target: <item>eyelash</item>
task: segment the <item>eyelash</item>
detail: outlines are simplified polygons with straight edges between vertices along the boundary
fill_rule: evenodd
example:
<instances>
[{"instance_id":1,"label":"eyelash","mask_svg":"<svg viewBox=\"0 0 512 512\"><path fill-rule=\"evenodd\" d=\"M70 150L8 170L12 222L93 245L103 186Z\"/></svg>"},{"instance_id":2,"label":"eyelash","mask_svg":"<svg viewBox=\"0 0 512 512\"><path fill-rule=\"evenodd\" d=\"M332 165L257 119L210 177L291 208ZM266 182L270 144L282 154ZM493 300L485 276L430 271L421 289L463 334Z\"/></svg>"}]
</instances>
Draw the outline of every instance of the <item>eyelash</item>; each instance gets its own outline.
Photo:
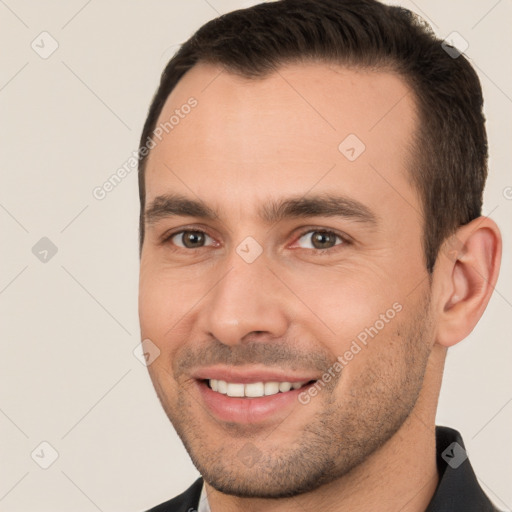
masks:
<instances>
[{"instance_id":1,"label":"eyelash","mask_svg":"<svg viewBox=\"0 0 512 512\"><path fill-rule=\"evenodd\" d=\"M312 228L310 227L303 230L297 235L296 242L302 238L305 235L309 233L316 233L331 234L340 239L342 243L337 244L330 248L324 249L304 249L302 250L310 251L317 254L336 251L347 245L350 245L352 242L348 236L334 230L330 230L323 228ZM191 228L187 229L182 229L163 236L162 245L168 245L172 238L178 235L190 232L194 232L201 233L213 239L213 237L203 230ZM183 248L172 244L174 252L183 250L188 251L205 249L208 247L200 247L195 249L191 248Z\"/></svg>"}]
</instances>

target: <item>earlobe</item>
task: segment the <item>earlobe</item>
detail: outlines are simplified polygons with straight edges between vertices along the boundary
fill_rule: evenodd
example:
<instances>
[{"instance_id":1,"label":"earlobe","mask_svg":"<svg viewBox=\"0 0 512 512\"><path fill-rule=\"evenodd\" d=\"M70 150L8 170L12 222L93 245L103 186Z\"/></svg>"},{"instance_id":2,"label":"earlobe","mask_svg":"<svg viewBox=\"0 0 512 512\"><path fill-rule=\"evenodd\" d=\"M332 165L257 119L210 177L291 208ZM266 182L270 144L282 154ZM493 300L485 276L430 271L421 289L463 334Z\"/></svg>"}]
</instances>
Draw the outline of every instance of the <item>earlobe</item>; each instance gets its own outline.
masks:
<instances>
[{"instance_id":1,"label":"earlobe","mask_svg":"<svg viewBox=\"0 0 512 512\"><path fill-rule=\"evenodd\" d=\"M486 217L480 217L461 227L443 244L438 257L443 260L436 270L436 278L442 281L438 301L438 316L437 343L447 347L454 345L469 335L481 317L491 297L498 277L501 260L501 254L502 244L500 231L495 222Z\"/></svg>"}]
</instances>

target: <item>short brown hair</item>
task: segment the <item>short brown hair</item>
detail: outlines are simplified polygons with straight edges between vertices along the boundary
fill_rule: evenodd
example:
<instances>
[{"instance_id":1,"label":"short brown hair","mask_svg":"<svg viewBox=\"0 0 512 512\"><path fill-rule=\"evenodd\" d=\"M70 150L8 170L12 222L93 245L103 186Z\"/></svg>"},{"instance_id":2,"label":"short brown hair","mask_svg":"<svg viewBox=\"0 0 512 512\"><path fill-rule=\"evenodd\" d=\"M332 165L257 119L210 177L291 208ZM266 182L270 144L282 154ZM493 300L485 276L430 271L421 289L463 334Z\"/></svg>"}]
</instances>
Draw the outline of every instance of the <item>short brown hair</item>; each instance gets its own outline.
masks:
<instances>
[{"instance_id":1,"label":"short brown hair","mask_svg":"<svg viewBox=\"0 0 512 512\"><path fill-rule=\"evenodd\" d=\"M424 248L426 268L432 272L441 243L460 226L481 215L483 190L487 174L487 140L481 86L476 73L465 57L436 37L427 23L407 9L382 4L375 0L281 0L227 13L203 25L180 49L167 65L162 74L160 84L150 106L141 137L140 151L152 133L167 98L184 74L199 62L216 64L230 72L254 79L266 77L284 64L309 60L340 64L352 68L387 69L397 72L414 91L420 119L420 126L414 138L414 154L410 176L421 197L424 221ZM147 148L139 163L140 225L140 248L144 240L145 176Z\"/></svg>"}]
</instances>

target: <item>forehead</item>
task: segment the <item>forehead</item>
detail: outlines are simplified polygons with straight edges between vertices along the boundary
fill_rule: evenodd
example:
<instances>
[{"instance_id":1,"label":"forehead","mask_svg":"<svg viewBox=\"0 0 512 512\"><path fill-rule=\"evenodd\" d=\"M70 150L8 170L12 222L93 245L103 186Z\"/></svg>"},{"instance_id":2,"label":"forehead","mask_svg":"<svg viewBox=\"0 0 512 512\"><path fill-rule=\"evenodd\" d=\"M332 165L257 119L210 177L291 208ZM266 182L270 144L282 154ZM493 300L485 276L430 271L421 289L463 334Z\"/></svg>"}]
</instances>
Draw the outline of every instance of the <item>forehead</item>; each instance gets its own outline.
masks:
<instances>
[{"instance_id":1,"label":"forehead","mask_svg":"<svg viewBox=\"0 0 512 512\"><path fill-rule=\"evenodd\" d=\"M401 77L393 72L349 69L325 63L288 64L264 78L248 79L209 64L197 64L182 79L168 98L156 125L164 128L149 156L146 169L146 203L160 194L173 191L197 195L219 209L243 202L246 207L259 199L280 194L303 194L314 188L317 193L337 189L357 199L395 208L418 206L419 200L408 179L412 140L417 124L413 92Z\"/></svg>"}]
</instances>

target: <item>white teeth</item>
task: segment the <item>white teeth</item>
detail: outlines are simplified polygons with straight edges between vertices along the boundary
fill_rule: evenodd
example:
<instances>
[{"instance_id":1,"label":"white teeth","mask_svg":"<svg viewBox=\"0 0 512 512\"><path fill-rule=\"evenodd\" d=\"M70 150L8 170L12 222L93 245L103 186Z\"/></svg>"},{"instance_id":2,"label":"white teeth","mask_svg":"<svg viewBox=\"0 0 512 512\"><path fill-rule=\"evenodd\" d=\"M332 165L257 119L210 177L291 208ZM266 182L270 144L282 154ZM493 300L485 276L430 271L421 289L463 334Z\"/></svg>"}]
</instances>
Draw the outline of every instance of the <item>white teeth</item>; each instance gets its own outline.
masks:
<instances>
[{"instance_id":1,"label":"white teeth","mask_svg":"<svg viewBox=\"0 0 512 512\"><path fill-rule=\"evenodd\" d=\"M292 387L292 384L289 382L281 382L279 385L279 389L281 392L285 392L289 391Z\"/></svg>"},{"instance_id":2,"label":"white teeth","mask_svg":"<svg viewBox=\"0 0 512 512\"><path fill-rule=\"evenodd\" d=\"M227 386L227 392L226 394L231 397L244 397L244 384L232 383L228 383Z\"/></svg>"},{"instance_id":3,"label":"white teeth","mask_svg":"<svg viewBox=\"0 0 512 512\"><path fill-rule=\"evenodd\" d=\"M287 392L293 389L295 390L300 388L307 382L258 382L245 384L237 383L229 383L223 380L211 379L209 381L212 390L233 397L249 397L253 398L274 395L280 392Z\"/></svg>"},{"instance_id":4,"label":"white teeth","mask_svg":"<svg viewBox=\"0 0 512 512\"><path fill-rule=\"evenodd\" d=\"M271 395L277 394L279 391L279 383L277 382L266 382L264 385L264 391L266 396Z\"/></svg>"},{"instance_id":5,"label":"white teeth","mask_svg":"<svg viewBox=\"0 0 512 512\"><path fill-rule=\"evenodd\" d=\"M217 383L217 387L218 387L217 391L222 394L227 394L227 382L225 381L218 380Z\"/></svg>"},{"instance_id":6,"label":"white teeth","mask_svg":"<svg viewBox=\"0 0 512 512\"><path fill-rule=\"evenodd\" d=\"M245 390L244 395L248 397L260 397L265 395L265 388L264 383L260 382L256 382L258 383L250 383L245 385Z\"/></svg>"}]
</instances>

